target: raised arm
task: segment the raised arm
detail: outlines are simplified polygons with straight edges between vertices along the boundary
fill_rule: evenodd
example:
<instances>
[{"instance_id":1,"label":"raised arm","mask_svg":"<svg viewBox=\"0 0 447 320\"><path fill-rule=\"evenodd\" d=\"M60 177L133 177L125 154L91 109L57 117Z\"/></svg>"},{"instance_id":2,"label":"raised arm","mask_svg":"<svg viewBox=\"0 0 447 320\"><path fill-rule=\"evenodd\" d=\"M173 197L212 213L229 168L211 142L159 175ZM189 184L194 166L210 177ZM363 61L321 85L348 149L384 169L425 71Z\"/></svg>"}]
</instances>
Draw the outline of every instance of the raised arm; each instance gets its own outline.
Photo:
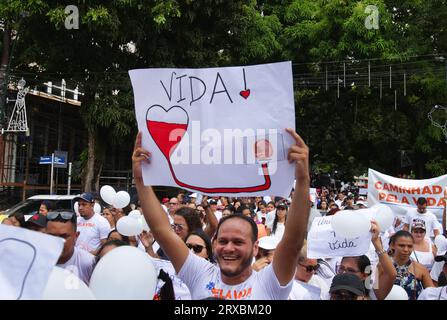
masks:
<instances>
[{"instance_id":1,"label":"raised arm","mask_svg":"<svg viewBox=\"0 0 447 320\"><path fill-rule=\"evenodd\" d=\"M295 139L295 145L290 148L288 154L288 160L291 162L296 162L295 174L296 180L295 190L285 226L285 230L282 239L278 245L275 252L275 257L272 262L274 271L278 280L281 285L285 285L293 279L296 270L296 266L298 255L302 247L307 227L310 209L308 204L309 198L309 186L310 182L309 169L309 150L307 146L299 135L291 129L286 130Z\"/></svg>"},{"instance_id":2,"label":"raised arm","mask_svg":"<svg viewBox=\"0 0 447 320\"><path fill-rule=\"evenodd\" d=\"M379 236L380 232L380 229L378 225L375 221L371 221L372 226L371 230L372 236L371 241L379 258L379 262L377 266L378 276L378 287L373 290L378 300L384 300L387 296L391 290L394 284L397 274L397 272L390 257L388 256L387 252L383 250L383 246L381 240Z\"/></svg>"},{"instance_id":3,"label":"raised arm","mask_svg":"<svg viewBox=\"0 0 447 320\"><path fill-rule=\"evenodd\" d=\"M143 214L149 227L152 232L155 239L170 259L176 271L179 272L187 258L189 251L182 239L175 234L171 228L168 218L162 207L151 186L145 186L143 182L142 173L142 165L149 165L150 152L142 148L141 143L143 133L139 132L136 139L134 151L132 156L133 172L135 182Z\"/></svg>"},{"instance_id":4,"label":"raised arm","mask_svg":"<svg viewBox=\"0 0 447 320\"><path fill-rule=\"evenodd\" d=\"M207 201L208 197L204 196L202 200L202 204L201 204L205 211L205 217L206 227L204 231L209 237L211 240L214 235L217 229L218 223L218 221L215 215Z\"/></svg>"}]
</instances>

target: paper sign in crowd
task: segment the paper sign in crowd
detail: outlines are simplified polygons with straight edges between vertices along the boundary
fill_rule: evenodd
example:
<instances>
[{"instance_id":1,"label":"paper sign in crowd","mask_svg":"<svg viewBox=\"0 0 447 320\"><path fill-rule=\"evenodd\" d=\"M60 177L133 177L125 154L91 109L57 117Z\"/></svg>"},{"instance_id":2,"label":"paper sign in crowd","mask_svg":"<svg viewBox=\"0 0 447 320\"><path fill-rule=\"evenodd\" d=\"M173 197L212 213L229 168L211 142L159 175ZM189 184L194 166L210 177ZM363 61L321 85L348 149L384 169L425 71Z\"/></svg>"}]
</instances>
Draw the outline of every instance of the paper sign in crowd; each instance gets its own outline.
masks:
<instances>
[{"instance_id":1,"label":"paper sign in crowd","mask_svg":"<svg viewBox=\"0 0 447 320\"><path fill-rule=\"evenodd\" d=\"M236 67L196 69L137 69L129 72L134 92L136 115L139 129L143 134L143 146L152 153L151 165L143 167L143 180L146 185L157 185L174 186L205 194L250 196L267 194L288 197L294 177L293 165L287 162L287 149L294 143L289 134L285 132L284 128L295 128L295 118L292 73L290 61L270 64Z\"/></svg>"},{"instance_id":2,"label":"paper sign in crowd","mask_svg":"<svg viewBox=\"0 0 447 320\"><path fill-rule=\"evenodd\" d=\"M24 229L11 226L0 225L0 300L41 299L50 274L58 259L62 251L64 243L63 239Z\"/></svg>"},{"instance_id":3,"label":"paper sign in crowd","mask_svg":"<svg viewBox=\"0 0 447 320\"><path fill-rule=\"evenodd\" d=\"M331 223L333 216L329 216L325 217L319 217L314 219L307 240L307 255L309 259L329 258L349 256L360 256L366 254L369 250L371 238L371 234L367 233L361 236L352 239L339 236L333 229Z\"/></svg>"}]
</instances>

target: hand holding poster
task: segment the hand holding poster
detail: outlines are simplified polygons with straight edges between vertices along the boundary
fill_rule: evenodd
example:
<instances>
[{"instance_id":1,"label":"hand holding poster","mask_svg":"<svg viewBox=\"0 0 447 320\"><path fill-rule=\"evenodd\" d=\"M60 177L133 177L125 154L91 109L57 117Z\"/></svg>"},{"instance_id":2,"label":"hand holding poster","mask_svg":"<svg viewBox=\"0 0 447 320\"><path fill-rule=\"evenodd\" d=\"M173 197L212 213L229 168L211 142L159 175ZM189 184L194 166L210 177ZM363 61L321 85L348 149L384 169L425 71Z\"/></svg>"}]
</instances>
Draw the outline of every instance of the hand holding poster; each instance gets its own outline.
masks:
<instances>
[{"instance_id":1,"label":"hand holding poster","mask_svg":"<svg viewBox=\"0 0 447 320\"><path fill-rule=\"evenodd\" d=\"M0 300L9 299L19 300L20 299L40 299L45 288L50 274L58 259L62 251L64 241L63 239L16 227L0 225Z\"/></svg>"},{"instance_id":2,"label":"hand holding poster","mask_svg":"<svg viewBox=\"0 0 447 320\"><path fill-rule=\"evenodd\" d=\"M139 129L143 134L142 146L152 153L151 165L143 165L143 180L146 185L160 185L181 187L196 192L207 194L249 196L267 194L288 197L294 177L294 165L287 162L287 151L294 142L293 138L285 132L284 128L294 128L294 103L291 62L252 66L202 69L147 69L129 71L134 91L136 115Z\"/></svg>"},{"instance_id":3,"label":"hand holding poster","mask_svg":"<svg viewBox=\"0 0 447 320\"><path fill-rule=\"evenodd\" d=\"M346 238L339 235L333 230L331 223L333 216L325 216L327 217L315 218L307 238L307 255L309 259L328 258L350 256L360 256L368 252L370 245L371 235L370 233L354 238ZM355 228L354 224L352 227Z\"/></svg>"}]
</instances>

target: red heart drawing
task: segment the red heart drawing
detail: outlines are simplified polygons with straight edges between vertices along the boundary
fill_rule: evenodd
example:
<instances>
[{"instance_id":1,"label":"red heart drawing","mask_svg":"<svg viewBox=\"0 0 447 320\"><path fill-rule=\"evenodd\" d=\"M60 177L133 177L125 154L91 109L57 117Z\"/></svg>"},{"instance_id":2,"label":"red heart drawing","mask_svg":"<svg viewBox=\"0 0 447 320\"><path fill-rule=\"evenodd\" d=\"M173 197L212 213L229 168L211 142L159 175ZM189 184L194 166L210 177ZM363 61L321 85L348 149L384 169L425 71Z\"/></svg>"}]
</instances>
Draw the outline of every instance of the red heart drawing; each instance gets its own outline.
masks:
<instances>
[{"instance_id":1,"label":"red heart drawing","mask_svg":"<svg viewBox=\"0 0 447 320\"><path fill-rule=\"evenodd\" d=\"M167 110L159 105L153 105L148 110L146 116L147 127L150 135L164 156L168 159L182 139L188 127L189 119L187 112L182 108L178 106L173 106Z\"/></svg>"},{"instance_id":2,"label":"red heart drawing","mask_svg":"<svg viewBox=\"0 0 447 320\"><path fill-rule=\"evenodd\" d=\"M245 99L247 99L249 97L250 93L250 89L245 90L241 91L240 90L240 95Z\"/></svg>"}]
</instances>

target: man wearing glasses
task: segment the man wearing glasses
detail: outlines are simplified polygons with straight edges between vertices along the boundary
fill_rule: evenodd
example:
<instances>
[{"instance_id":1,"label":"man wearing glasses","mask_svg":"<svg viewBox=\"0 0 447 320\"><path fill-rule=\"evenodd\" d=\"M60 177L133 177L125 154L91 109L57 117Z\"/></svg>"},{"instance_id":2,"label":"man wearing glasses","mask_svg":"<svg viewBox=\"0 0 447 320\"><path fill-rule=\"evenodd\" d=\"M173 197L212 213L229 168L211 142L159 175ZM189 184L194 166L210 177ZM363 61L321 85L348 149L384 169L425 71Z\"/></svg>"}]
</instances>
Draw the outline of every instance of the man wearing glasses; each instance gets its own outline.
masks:
<instances>
[{"instance_id":1,"label":"man wearing glasses","mask_svg":"<svg viewBox=\"0 0 447 320\"><path fill-rule=\"evenodd\" d=\"M63 238L65 241L63 250L57 262L57 266L71 271L88 285L95 263L95 257L88 252L75 246L76 241L79 235L79 231L77 231L77 219L76 214L72 211L67 211L59 210L57 211L50 211L47 215L47 220L46 233L54 236Z\"/></svg>"},{"instance_id":2,"label":"man wearing glasses","mask_svg":"<svg viewBox=\"0 0 447 320\"><path fill-rule=\"evenodd\" d=\"M109 222L102 216L94 212L94 208L95 200L93 194L89 193L84 193L79 196L74 198L74 201L78 201L80 216L78 220L78 226L79 235L75 245L89 252L94 254L99 247L106 242L108 235L111 231Z\"/></svg>"},{"instance_id":3,"label":"man wearing glasses","mask_svg":"<svg viewBox=\"0 0 447 320\"><path fill-rule=\"evenodd\" d=\"M294 283L293 286L292 291L289 297L290 300L320 300L328 293L329 289L322 279L321 279L316 275L316 271L321 267L316 259L311 259L307 258L307 247L305 244L302 249L298 258L298 262L296 270Z\"/></svg>"}]
</instances>

